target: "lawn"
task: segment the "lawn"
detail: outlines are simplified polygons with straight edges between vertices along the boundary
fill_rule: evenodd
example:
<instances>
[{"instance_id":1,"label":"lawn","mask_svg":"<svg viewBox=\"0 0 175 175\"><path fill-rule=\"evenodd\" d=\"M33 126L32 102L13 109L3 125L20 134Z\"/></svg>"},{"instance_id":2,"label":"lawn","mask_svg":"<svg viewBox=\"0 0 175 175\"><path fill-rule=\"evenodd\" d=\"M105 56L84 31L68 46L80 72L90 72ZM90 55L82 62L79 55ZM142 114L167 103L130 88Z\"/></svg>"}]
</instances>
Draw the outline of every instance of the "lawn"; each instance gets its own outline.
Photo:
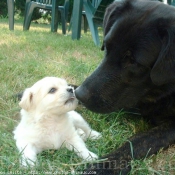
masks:
<instances>
[{"instance_id":1,"label":"lawn","mask_svg":"<svg viewBox=\"0 0 175 175\"><path fill-rule=\"evenodd\" d=\"M43 175L48 174L66 174L77 173L86 167L86 163L81 160L74 152L71 152L66 149L62 149L57 151L51 150L45 151L38 155L38 164L40 165L33 168L24 168L19 165L19 154L16 147L12 132L20 119L18 101L14 96L16 94L31 86L40 79L46 76L53 76L65 78L69 83L73 84L80 85L87 76L91 74L101 61L104 53L93 43L90 33L84 34L82 31L82 38L78 41L72 41L70 33L63 36L60 29L57 33L50 33L50 26L45 24L36 24L32 23L30 30L24 32L22 29L22 20L15 21L15 31L8 31L8 23L7 19L0 19L0 106L0 174L39 174ZM129 137L138 132L141 132L149 129L148 124L144 122L141 116L137 114L126 113L122 110L115 113L107 114L97 114L92 112L81 106L80 105L77 109L90 124L92 128L102 133L102 138L97 141L93 141L89 140L86 142L89 149L100 156L104 155L121 146ZM174 148L169 149L169 150L152 157L141 160L137 160L133 159L131 163L132 167L132 171L131 174L146 175L151 174L173 174L173 167L175 170L175 157Z\"/></svg>"}]
</instances>

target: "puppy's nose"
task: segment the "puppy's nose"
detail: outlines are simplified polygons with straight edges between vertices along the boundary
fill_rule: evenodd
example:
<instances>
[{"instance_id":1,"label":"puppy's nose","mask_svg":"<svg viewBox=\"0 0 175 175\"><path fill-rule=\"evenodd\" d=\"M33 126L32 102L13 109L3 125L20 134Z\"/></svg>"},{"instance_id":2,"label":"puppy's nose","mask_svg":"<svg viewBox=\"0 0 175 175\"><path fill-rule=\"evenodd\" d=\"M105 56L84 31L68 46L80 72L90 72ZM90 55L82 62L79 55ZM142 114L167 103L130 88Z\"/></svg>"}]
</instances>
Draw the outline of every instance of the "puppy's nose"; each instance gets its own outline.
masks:
<instances>
[{"instance_id":1,"label":"puppy's nose","mask_svg":"<svg viewBox=\"0 0 175 175\"><path fill-rule=\"evenodd\" d=\"M73 88L68 88L67 91L71 93L73 93Z\"/></svg>"}]
</instances>

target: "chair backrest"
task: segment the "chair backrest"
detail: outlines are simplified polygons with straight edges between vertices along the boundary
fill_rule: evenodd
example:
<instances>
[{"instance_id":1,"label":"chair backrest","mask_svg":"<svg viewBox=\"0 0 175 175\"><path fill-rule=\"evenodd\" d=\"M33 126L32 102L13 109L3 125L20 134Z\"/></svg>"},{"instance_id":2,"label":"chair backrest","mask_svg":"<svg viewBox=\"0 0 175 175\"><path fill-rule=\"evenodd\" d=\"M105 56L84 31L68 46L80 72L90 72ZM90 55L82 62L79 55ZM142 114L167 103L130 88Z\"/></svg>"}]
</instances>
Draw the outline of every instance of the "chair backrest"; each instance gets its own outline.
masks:
<instances>
[{"instance_id":1,"label":"chair backrest","mask_svg":"<svg viewBox=\"0 0 175 175\"><path fill-rule=\"evenodd\" d=\"M170 6L171 5L175 6L175 0L167 0L167 2Z\"/></svg>"},{"instance_id":2,"label":"chair backrest","mask_svg":"<svg viewBox=\"0 0 175 175\"><path fill-rule=\"evenodd\" d=\"M114 1L114 0L95 0L97 1L98 1L98 7L97 5L96 10L94 14L93 20L98 23L102 23L103 20L106 7ZM94 0L92 0L94 1L96 1Z\"/></svg>"},{"instance_id":3,"label":"chair backrest","mask_svg":"<svg viewBox=\"0 0 175 175\"><path fill-rule=\"evenodd\" d=\"M52 0L36 0L36 2L46 4L52 4Z\"/></svg>"},{"instance_id":4,"label":"chair backrest","mask_svg":"<svg viewBox=\"0 0 175 175\"><path fill-rule=\"evenodd\" d=\"M93 7L97 8L99 4L101 1L102 0L92 0L92 2L91 2L93 6Z\"/></svg>"},{"instance_id":5,"label":"chair backrest","mask_svg":"<svg viewBox=\"0 0 175 175\"><path fill-rule=\"evenodd\" d=\"M35 0L35 2L42 3L40 4L52 5L52 0ZM69 0L65 0L64 2L64 6L67 6L64 8L67 8L68 7L69 9Z\"/></svg>"}]
</instances>

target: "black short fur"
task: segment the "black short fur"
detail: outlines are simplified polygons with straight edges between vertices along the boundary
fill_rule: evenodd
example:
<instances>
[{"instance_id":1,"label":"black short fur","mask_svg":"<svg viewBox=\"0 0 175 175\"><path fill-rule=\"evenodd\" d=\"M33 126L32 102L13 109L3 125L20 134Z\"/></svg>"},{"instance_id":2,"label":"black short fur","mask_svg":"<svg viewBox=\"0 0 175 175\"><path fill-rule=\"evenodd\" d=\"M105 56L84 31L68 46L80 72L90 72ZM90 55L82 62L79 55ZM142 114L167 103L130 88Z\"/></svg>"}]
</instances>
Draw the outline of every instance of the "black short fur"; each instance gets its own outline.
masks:
<instances>
[{"instance_id":1,"label":"black short fur","mask_svg":"<svg viewBox=\"0 0 175 175\"><path fill-rule=\"evenodd\" d=\"M144 157L150 150L148 155L154 154L162 147L166 148L171 144L175 143L175 8L157 1L141 0L125 0L121 2L115 2L108 7L104 19L104 40L102 48L105 52L103 60L96 70L91 74L75 92L78 99L89 109L95 112L102 113L109 113L123 108L127 109L134 108L139 108L143 117L153 122L155 127L148 132L136 135L129 139L132 142L134 150L134 158L138 159ZM128 142L117 150L110 154L103 157L108 159L109 162L93 165L89 170L96 170L98 175L118 174L121 172L125 175L130 171L130 167L128 163L131 159L130 143ZM123 159L128 166L122 166L115 167L121 164Z\"/></svg>"}]
</instances>

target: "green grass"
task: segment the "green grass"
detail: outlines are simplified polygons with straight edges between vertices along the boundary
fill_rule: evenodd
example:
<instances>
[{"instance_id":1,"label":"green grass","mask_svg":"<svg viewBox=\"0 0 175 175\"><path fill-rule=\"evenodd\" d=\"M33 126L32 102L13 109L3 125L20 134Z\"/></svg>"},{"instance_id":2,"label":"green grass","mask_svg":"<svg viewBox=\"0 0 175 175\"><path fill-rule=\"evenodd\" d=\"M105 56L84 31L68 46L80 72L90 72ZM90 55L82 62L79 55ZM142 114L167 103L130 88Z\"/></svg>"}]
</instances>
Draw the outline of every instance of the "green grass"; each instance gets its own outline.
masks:
<instances>
[{"instance_id":1,"label":"green grass","mask_svg":"<svg viewBox=\"0 0 175 175\"><path fill-rule=\"evenodd\" d=\"M40 79L46 76L55 76L64 78L70 83L80 85L89 74L90 75L103 58L103 54L99 47L94 46L90 33L82 34L80 41L73 41L70 34L63 36L60 29L57 33L50 33L50 26L45 24L36 24L32 23L30 31L22 31L22 21L15 21L15 31L8 31L8 23L7 19L0 19L0 92L0 174L31 174L33 173L44 174L56 172L64 174L73 172L77 172L86 166L81 159L77 157L75 153L71 152L66 149L62 149L57 151L51 150L46 151L38 155L38 160L39 166L32 168L34 169L20 167L19 162L19 154L15 145L12 132L20 119L18 115L19 109L18 102L13 98L14 94L22 91L33 84ZM86 142L89 149L100 156L104 155L119 147L131 136L137 132L143 131L148 129L148 125L143 120L140 116L136 115L132 118L131 114L127 114L123 111L109 114L108 115L96 114L80 106L77 109L84 117L92 127L102 133L103 137L97 141L93 141L89 140ZM150 174L163 174L163 171L158 168L156 163L164 159L164 163L161 167L171 167L163 169L168 174L170 168L173 169L173 164L167 166L166 162L175 161L174 154L170 153L165 159L165 154L160 153L159 155L141 160L132 160L131 164L133 168L131 174L145 175Z\"/></svg>"}]
</instances>

